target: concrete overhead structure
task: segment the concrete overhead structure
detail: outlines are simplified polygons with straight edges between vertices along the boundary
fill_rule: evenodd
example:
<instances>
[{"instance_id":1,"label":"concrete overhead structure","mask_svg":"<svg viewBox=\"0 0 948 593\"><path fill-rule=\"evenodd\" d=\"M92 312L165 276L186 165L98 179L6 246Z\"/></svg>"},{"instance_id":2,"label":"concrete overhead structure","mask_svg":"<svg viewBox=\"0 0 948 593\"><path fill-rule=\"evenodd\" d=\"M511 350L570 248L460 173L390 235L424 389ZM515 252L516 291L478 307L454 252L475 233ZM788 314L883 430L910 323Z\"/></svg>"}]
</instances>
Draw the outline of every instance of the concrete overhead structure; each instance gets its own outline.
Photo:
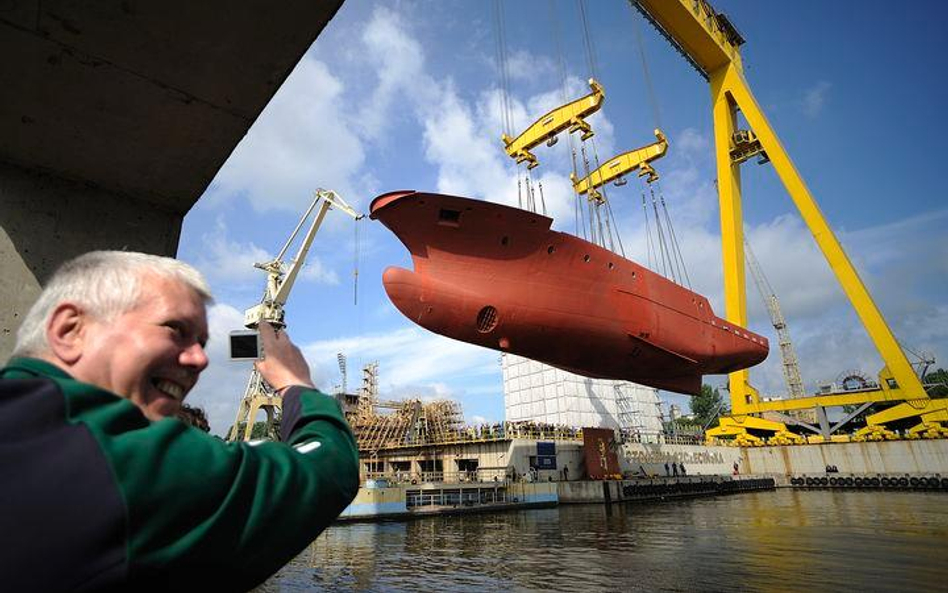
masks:
<instances>
[{"instance_id":1,"label":"concrete overhead structure","mask_svg":"<svg viewBox=\"0 0 948 593\"><path fill-rule=\"evenodd\" d=\"M183 219L267 103L341 5L343 0L287 0L282 2L205 0L125 1L11 0L0 3L0 214L0 360L9 356L20 321L39 293L42 283L63 260L93 249L127 249L174 256Z\"/></svg>"}]
</instances>

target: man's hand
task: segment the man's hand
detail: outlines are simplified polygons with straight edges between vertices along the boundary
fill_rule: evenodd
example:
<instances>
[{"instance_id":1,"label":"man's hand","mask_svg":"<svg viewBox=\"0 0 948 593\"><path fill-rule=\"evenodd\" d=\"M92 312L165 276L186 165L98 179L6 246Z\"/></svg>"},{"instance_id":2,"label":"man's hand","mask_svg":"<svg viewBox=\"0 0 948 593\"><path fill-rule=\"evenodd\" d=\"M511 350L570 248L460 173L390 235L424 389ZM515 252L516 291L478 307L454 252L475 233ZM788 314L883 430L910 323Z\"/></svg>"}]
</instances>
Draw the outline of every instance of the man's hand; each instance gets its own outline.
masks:
<instances>
[{"instance_id":1,"label":"man's hand","mask_svg":"<svg viewBox=\"0 0 948 593\"><path fill-rule=\"evenodd\" d=\"M297 385L313 388L309 367L300 351L290 340L285 332L276 333L270 323L260 322L258 327L263 347L264 358L255 362L255 366L265 381L276 390L280 391L287 387Z\"/></svg>"}]
</instances>

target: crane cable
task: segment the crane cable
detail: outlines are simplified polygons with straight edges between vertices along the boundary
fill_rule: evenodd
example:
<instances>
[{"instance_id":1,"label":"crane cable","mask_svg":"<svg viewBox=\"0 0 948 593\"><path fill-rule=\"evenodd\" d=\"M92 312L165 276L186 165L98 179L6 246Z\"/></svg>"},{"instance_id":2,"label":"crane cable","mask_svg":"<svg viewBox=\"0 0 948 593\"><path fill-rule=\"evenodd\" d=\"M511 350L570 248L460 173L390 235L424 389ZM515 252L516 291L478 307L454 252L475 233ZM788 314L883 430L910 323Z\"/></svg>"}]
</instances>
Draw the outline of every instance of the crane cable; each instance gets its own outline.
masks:
<instances>
[{"instance_id":1,"label":"crane cable","mask_svg":"<svg viewBox=\"0 0 948 593\"><path fill-rule=\"evenodd\" d=\"M659 188L659 192L662 209L665 215L668 231L671 237L671 244L674 250L676 266L680 266L678 271L679 277L683 277L686 285L690 290L691 286L690 280L677 237L666 205L660 182L657 181Z\"/></svg>"},{"instance_id":2,"label":"crane cable","mask_svg":"<svg viewBox=\"0 0 948 593\"><path fill-rule=\"evenodd\" d=\"M647 264L650 269L656 269L657 262L653 262L653 248L651 234L649 231L650 226L648 212L646 196L643 188L641 193L643 213L644 217L646 232L645 234L646 240Z\"/></svg>"},{"instance_id":3,"label":"crane cable","mask_svg":"<svg viewBox=\"0 0 948 593\"><path fill-rule=\"evenodd\" d=\"M588 70L594 79L599 80L594 40L589 34L589 29L586 11L585 0L576 0L578 5L581 18Z\"/></svg>"},{"instance_id":4,"label":"crane cable","mask_svg":"<svg viewBox=\"0 0 948 593\"><path fill-rule=\"evenodd\" d=\"M593 44L590 33L584 0L575 0L580 16L580 21L582 26L584 53L589 74L592 78L597 79L597 67ZM587 200L589 212L590 241L598 245L606 247L602 237L602 222L598 206L593 200ZM585 148L585 142L580 141L585 179L589 179L591 171L588 154ZM595 139L591 145L595 147Z\"/></svg>"},{"instance_id":5,"label":"crane cable","mask_svg":"<svg viewBox=\"0 0 948 593\"><path fill-rule=\"evenodd\" d=\"M495 44L498 72L500 80L500 97L502 122L505 134L512 135L512 109L510 104L509 89L510 85L504 22L501 0L494 0L493 7L495 26Z\"/></svg>"},{"instance_id":6,"label":"crane cable","mask_svg":"<svg viewBox=\"0 0 948 593\"><path fill-rule=\"evenodd\" d=\"M360 253L359 218L353 221L354 226L353 269L353 286L354 306L358 306L358 285L359 271Z\"/></svg>"},{"instance_id":7,"label":"crane cable","mask_svg":"<svg viewBox=\"0 0 948 593\"><path fill-rule=\"evenodd\" d=\"M568 84L560 24L557 13L555 0L549 0L550 16L556 50L562 97L560 103L565 104L569 101ZM586 229L585 212L581 196L575 193L574 210L575 235L588 240ZM573 175L578 176L577 154L572 134L566 133L568 150L571 161Z\"/></svg>"},{"instance_id":8,"label":"crane cable","mask_svg":"<svg viewBox=\"0 0 948 593\"><path fill-rule=\"evenodd\" d=\"M670 272L673 276L674 270L667 264L671 264L668 255L668 249L666 244L657 202L653 188L649 185L649 191L653 210L655 215L658 252L657 255L660 261L663 275L668 277Z\"/></svg>"},{"instance_id":9,"label":"crane cable","mask_svg":"<svg viewBox=\"0 0 948 593\"><path fill-rule=\"evenodd\" d=\"M611 205L606 187L602 185L599 189L602 199L594 202L589 201L590 219L596 218L600 227L599 240L595 241L601 246L615 252L618 245L620 255L625 256L618 223ZM592 78L599 80L597 57L594 35L590 35L589 19L585 0L577 0L583 32L584 45L588 69ZM601 167L596 139L592 137L591 142L596 171ZM587 178L589 174L588 162L584 162ZM587 159L584 152L584 161ZM601 230L604 225L605 231Z\"/></svg>"},{"instance_id":10,"label":"crane cable","mask_svg":"<svg viewBox=\"0 0 948 593\"><path fill-rule=\"evenodd\" d=\"M493 7L495 46L499 83L500 107L503 132L509 137L513 136L514 132L513 112L510 87L509 63L507 54L506 31L502 0L494 0ZM530 202L529 175L524 173L522 163L517 163L517 188L518 208L523 209L531 209ZM526 184L526 189L522 186Z\"/></svg>"},{"instance_id":11,"label":"crane cable","mask_svg":"<svg viewBox=\"0 0 948 593\"><path fill-rule=\"evenodd\" d=\"M649 69L644 46L644 38L642 34L638 18L634 10L629 14L632 14L632 18L634 35L639 52L640 59L642 66L644 79L648 93L649 100L652 111L653 119L658 129L662 129L660 114L660 110Z\"/></svg>"},{"instance_id":12,"label":"crane cable","mask_svg":"<svg viewBox=\"0 0 948 593\"><path fill-rule=\"evenodd\" d=\"M658 190L658 199L656 200L652 186L648 184L655 213L655 223L659 249L662 257L662 267L672 274L672 279L679 283L684 282L687 287L691 288L690 279L677 236L674 230L671 216L668 210L661 182L655 180ZM632 26L639 53L642 70L649 101L651 107L653 122L656 129L662 129L660 111L660 107L648 65L643 36L639 25L639 21L633 10L632 19ZM651 244L651 230L646 216L646 224L647 246ZM667 231L662 230L663 218ZM643 209L645 206L645 197L643 192ZM659 216L659 205L663 216ZM666 233L668 237L668 245L665 241Z\"/></svg>"},{"instance_id":13,"label":"crane cable","mask_svg":"<svg viewBox=\"0 0 948 593\"><path fill-rule=\"evenodd\" d=\"M513 135L514 125L513 110L510 87L509 61L506 40L506 28L503 13L502 0L493 0L498 68L500 75L501 110L505 134L509 137ZM517 163L517 183L518 207L533 212L537 212L536 190L529 167L524 168L524 163ZM542 212L545 216L547 212L540 185Z\"/></svg>"}]
</instances>

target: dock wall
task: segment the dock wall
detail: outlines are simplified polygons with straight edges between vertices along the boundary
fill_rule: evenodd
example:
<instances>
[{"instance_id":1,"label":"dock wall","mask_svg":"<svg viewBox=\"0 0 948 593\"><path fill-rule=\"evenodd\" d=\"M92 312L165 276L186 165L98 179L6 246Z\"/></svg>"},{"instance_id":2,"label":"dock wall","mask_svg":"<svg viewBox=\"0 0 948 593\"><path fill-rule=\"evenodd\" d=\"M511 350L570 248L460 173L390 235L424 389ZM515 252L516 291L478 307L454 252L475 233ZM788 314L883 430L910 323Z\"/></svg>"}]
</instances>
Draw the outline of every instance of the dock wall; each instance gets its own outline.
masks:
<instances>
[{"instance_id":1,"label":"dock wall","mask_svg":"<svg viewBox=\"0 0 948 593\"><path fill-rule=\"evenodd\" d=\"M560 504L608 503L642 500L660 500L701 496L708 496L773 489L777 485L774 479L749 476L736 477L728 476L688 476L684 477L604 481L577 481L557 483Z\"/></svg>"},{"instance_id":2,"label":"dock wall","mask_svg":"<svg viewBox=\"0 0 948 593\"><path fill-rule=\"evenodd\" d=\"M400 484L380 485L371 481L360 488L354 500L340 515L340 520L365 520L408 517L435 514L449 514L453 512L555 506L559 502L557 484L553 482L449 483L440 482L416 485ZM481 490L495 490L495 495L489 498L489 502L471 505L442 503L425 507L408 508L409 491L417 493L421 492L438 493L452 492L459 498L465 493L474 493L475 500ZM503 500L497 500L496 493L498 489L503 491Z\"/></svg>"},{"instance_id":3,"label":"dock wall","mask_svg":"<svg viewBox=\"0 0 948 593\"><path fill-rule=\"evenodd\" d=\"M935 474L948 475L948 439L925 439L855 443L833 443L786 446L754 447L741 449L741 472L756 475L786 476L824 473L827 466L834 466L842 474L893 474L926 475Z\"/></svg>"},{"instance_id":4,"label":"dock wall","mask_svg":"<svg viewBox=\"0 0 948 593\"><path fill-rule=\"evenodd\" d=\"M643 469L645 474L653 476L665 476L665 463L684 464L688 475L732 475L734 462L740 466L744 463L740 449L735 447L658 443L623 443L619 453L620 469L625 473L641 473ZM741 466L741 473L746 473Z\"/></svg>"},{"instance_id":5,"label":"dock wall","mask_svg":"<svg viewBox=\"0 0 948 593\"><path fill-rule=\"evenodd\" d=\"M354 500L339 516L344 519L367 517L373 517L396 516L408 513L406 502L405 489L401 487L379 488L369 488L362 486L359 490Z\"/></svg>"}]
</instances>

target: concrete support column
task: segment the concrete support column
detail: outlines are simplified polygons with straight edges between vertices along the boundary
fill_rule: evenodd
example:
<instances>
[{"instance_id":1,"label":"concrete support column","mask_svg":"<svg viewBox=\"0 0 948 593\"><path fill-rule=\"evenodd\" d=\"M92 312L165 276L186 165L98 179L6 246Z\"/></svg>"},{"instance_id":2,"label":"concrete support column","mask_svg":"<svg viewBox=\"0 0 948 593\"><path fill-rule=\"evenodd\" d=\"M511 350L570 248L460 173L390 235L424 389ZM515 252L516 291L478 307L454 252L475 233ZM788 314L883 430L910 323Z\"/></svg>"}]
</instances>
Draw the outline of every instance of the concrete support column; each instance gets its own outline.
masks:
<instances>
[{"instance_id":1,"label":"concrete support column","mask_svg":"<svg viewBox=\"0 0 948 593\"><path fill-rule=\"evenodd\" d=\"M825 407L821 406L816 406L815 409L820 429L820 434L824 439L829 440L831 436L831 429Z\"/></svg>"},{"instance_id":2,"label":"concrete support column","mask_svg":"<svg viewBox=\"0 0 948 593\"><path fill-rule=\"evenodd\" d=\"M5 362L12 351L20 322L38 295L44 282L62 262L76 255L95 249L124 249L172 256L176 253L183 215L150 203L100 189L90 184L79 183L0 162L0 304L0 362Z\"/></svg>"}]
</instances>

